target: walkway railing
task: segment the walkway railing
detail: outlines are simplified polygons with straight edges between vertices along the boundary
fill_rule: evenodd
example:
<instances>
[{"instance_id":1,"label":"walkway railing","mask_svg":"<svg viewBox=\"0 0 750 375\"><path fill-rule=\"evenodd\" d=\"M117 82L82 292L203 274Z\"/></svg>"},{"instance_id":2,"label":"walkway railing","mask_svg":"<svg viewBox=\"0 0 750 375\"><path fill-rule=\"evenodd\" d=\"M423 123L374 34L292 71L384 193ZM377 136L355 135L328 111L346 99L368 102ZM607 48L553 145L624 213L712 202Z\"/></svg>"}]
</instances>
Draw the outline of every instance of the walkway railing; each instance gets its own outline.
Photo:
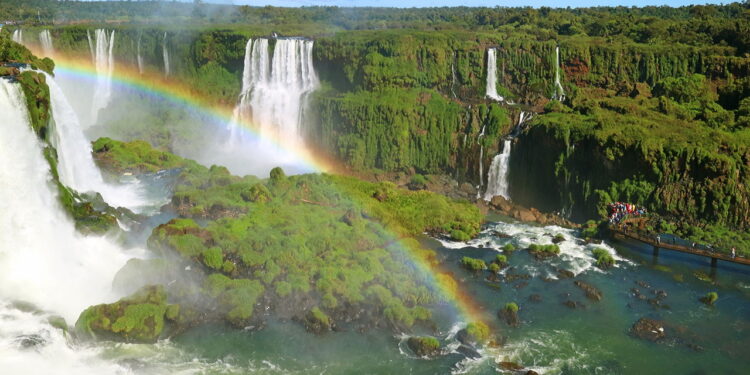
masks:
<instances>
[{"instance_id":1,"label":"walkway railing","mask_svg":"<svg viewBox=\"0 0 750 375\"><path fill-rule=\"evenodd\" d=\"M609 229L615 234L654 246L654 254L658 255L658 249L665 249L677 251L710 258L712 259L712 265L715 266L717 259L740 264L750 265L750 258L738 257L733 257L729 254L705 250L694 247L665 242L661 241L657 241L657 235L644 233L628 229L625 225L628 222L620 222L620 225L610 225Z\"/></svg>"}]
</instances>

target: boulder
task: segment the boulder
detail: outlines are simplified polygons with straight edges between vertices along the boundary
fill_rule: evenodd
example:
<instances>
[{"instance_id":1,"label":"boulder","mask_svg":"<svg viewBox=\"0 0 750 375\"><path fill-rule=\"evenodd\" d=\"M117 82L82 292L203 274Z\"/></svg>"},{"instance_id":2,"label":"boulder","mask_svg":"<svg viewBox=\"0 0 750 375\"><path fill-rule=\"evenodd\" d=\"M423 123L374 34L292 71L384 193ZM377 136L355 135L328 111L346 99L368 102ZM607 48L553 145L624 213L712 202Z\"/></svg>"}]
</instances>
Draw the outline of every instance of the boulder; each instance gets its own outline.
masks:
<instances>
[{"instance_id":1,"label":"boulder","mask_svg":"<svg viewBox=\"0 0 750 375\"><path fill-rule=\"evenodd\" d=\"M648 318L641 318L633 325L630 331L632 335L640 339L655 342L662 340L668 336L663 322Z\"/></svg>"},{"instance_id":2,"label":"boulder","mask_svg":"<svg viewBox=\"0 0 750 375\"><path fill-rule=\"evenodd\" d=\"M145 286L135 294L111 304L103 304L90 307L82 312L75 325L75 331L80 337L96 339L104 339L129 342L154 343L165 330L165 323L169 321L175 321L179 314L179 305L171 305L167 303L167 295L162 286Z\"/></svg>"},{"instance_id":3,"label":"boulder","mask_svg":"<svg viewBox=\"0 0 750 375\"><path fill-rule=\"evenodd\" d=\"M411 337L407 340L407 344L410 349L418 356L423 357L432 357L440 353L440 342L436 338L429 336L423 336L419 337Z\"/></svg>"},{"instance_id":4,"label":"boulder","mask_svg":"<svg viewBox=\"0 0 750 375\"><path fill-rule=\"evenodd\" d=\"M579 280L578 280L573 283L584 291L587 298L594 301L601 301L602 297L602 293L599 289L592 285Z\"/></svg>"}]
</instances>

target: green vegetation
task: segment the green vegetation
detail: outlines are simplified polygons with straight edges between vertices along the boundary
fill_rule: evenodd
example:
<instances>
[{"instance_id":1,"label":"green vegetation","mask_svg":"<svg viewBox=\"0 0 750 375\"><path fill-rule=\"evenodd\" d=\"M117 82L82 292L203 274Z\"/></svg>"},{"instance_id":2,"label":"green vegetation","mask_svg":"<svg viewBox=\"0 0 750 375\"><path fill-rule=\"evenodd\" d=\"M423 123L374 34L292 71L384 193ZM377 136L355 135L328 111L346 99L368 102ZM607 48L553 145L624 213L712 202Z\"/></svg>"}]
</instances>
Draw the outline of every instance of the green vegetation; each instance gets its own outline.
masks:
<instances>
[{"instance_id":1,"label":"green vegetation","mask_svg":"<svg viewBox=\"0 0 750 375\"><path fill-rule=\"evenodd\" d=\"M418 336L416 337L411 337L407 340L407 344L412 351L418 356L422 357L431 356L438 354L440 350L440 342L435 338L431 336Z\"/></svg>"},{"instance_id":2,"label":"green vegetation","mask_svg":"<svg viewBox=\"0 0 750 375\"><path fill-rule=\"evenodd\" d=\"M507 243L509 244L505 244L502 248L503 251L506 252L511 253L516 250L515 246L511 243Z\"/></svg>"},{"instance_id":3,"label":"green vegetation","mask_svg":"<svg viewBox=\"0 0 750 375\"><path fill-rule=\"evenodd\" d=\"M615 261L611 254L605 249L601 248L593 248L592 252L596 260L596 266L602 269L607 269L615 265Z\"/></svg>"},{"instance_id":4,"label":"green vegetation","mask_svg":"<svg viewBox=\"0 0 750 375\"><path fill-rule=\"evenodd\" d=\"M81 314L75 326L76 332L83 337L116 340L131 342L155 342L163 333L167 322L176 320L179 314L179 305L167 305L167 296L162 286L149 286L143 288L133 295L112 304L103 304L90 307Z\"/></svg>"},{"instance_id":5,"label":"green vegetation","mask_svg":"<svg viewBox=\"0 0 750 375\"><path fill-rule=\"evenodd\" d=\"M499 254L496 256L495 262L499 264L507 264L507 258L505 255Z\"/></svg>"},{"instance_id":6,"label":"green vegetation","mask_svg":"<svg viewBox=\"0 0 750 375\"><path fill-rule=\"evenodd\" d=\"M490 337L491 332L489 328L485 323L481 322L472 322L468 324L467 323L466 332L471 341L478 343L482 343L487 341Z\"/></svg>"},{"instance_id":7,"label":"green vegetation","mask_svg":"<svg viewBox=\"0 0 750 375\"><path fill-rule=\"evenodd\" d=\"M487 269L487 266L484 260L468 257L463 257L460 262L462 267L466 269L475 273Z\"/></svg>"},{"instance_id":8,"label":"green vegetation","mask_svg":"<svg viewBox=\"0 0 750 375\"><path fill-rule=\"evenodd\" d=\"M514 313L513 314L517 313L519 309L518 305L514 302L510 302L505 305L504 309L510 313Z\"/></svg>"},{"instance_id":9,"label":"green vegetation","mask_svg":"<svg viewBox=\"0 0 750 375\"><path fill-rule=\"evenodd\" d=\"M710 292L705 295L705 296L701 298L701 302L705 303L707 305L713 305L718 299L718 294L715 292Z\"/></svg>"},{"instance_id":10,"label":"green vegetation","mask_svg":"<svg viewBox=\"0 0 750 375\"><path fill-rule=\"evenodd\" d=\"M536 244L531 244L528 248L529 252L530 252L538 258L545 258L559 255L560 251L560 247L555 244L542 245Z\"/></svg>"},{"instance_id":11,"label":"green vegetation","mask_svg":"<svg viewBox=\"0 0 750 375\"><path fill-rule=\"evenodd\" d=\"M204 279L199 290L184 290L188 286L174 285L167 291L188 310L201 308L179 299L192 294L206 295L217 303L210 316L243 327L263 318L255 314L260 305L274 308L278 314L300 321L312 332L322 333L331 329L338 322L350 320L362 307L374 311L373 319L382 319L395 329L406 329L432 316L426 306L442 297L426 275L416 271L411 266L417 257L433 263L435 254L421 247L416 240L410 238L426 231L445 234L456 231L473 236L480 229L481 217L476 207L468 203L456 202L430 192L399 189L388 183L375 184L344 176L318 175L286 176L281 168L272 169L269 180L233 176L223 167L206 168L191 161L152 149L140 142L125 143L106 139L95 142L96 155L100 165L112 171L150 171L168 168L180 168L174 196L168 207L182 216L154 229L149 242L149 248L168 254L177 254L195 269L198 279ZM357 323L367 327L372 323L367 316Z\"/></svg>"}]
</instances>

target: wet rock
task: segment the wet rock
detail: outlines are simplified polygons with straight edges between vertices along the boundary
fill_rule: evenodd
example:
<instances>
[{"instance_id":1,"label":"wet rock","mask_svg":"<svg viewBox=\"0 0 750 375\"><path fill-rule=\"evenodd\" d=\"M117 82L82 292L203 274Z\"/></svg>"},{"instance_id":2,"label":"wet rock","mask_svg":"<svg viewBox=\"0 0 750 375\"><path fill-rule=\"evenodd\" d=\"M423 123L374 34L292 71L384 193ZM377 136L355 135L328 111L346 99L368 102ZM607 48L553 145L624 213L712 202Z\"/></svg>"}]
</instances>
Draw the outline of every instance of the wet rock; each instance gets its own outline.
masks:
<instances>
[{"instance_id":1,"label":"wet rock","mask_svg":"<svg viewBox=\"0 0 750 375\"><path fill-rule=\"evenodd\" d=\"M592 285L579 280L578 280L573 283L584 291L587 298L594 301L601 301L602 297L602 293L599 289Z\"/></svg>"},{"instance_id":2,"label":"wet rock","mask_svg":"<svg viewBox=\"0 0 750 375\"><path fill-rule=\"evenodd\" d=\"M572 271L564 269L558 269L557 272L559 278L562 279L566 279L575 277L575 275Z\"/></svg>"},{"instance_id":3,"label":"wet rock","mask_svg":"<svg viewBox=\"0 0 750 375\"><path fill-rule=\"evenodd\" d=\"M514 282L518 280L527 280L531 279L531 275L527 274L516 274L508 272L505 276L505 281L506 283L510 283Z\"/></svg>"},{"instance_id":4,"label":"wet rock","mask_svg":"<svg viewBox=\"0 0 750 375\"><path fill-rule=\"evenodd\" d=\"M562 304L571 309L585 309L586 306L582 303L577 301L571 300L567 300L563 302L564 303Z\"/></svg>"},{"instance_id":5,"label":"wet rock","mask_svg":"<svg viewBox=\"0 0 750 375\"><path fill-rule=\"evenodd\" d=\"M565 241L565 237L561 234L558 234L553 237L552 241L554 244L558 244L563 242Z\"/></svg>"},{"instance_id":6,"label":"wet rock","mask_svg":"<svg viewBox=\"0 0 750 375\"><path fill-rule=\"evenodd\" d=\"M47 342L41 335L37 334L30 334L28 335L20 335L15 338L16 343L22 348L26 349L30 349L42 346Z\"/></svg>"},{"instance_id":7,"label":"wet rock","mask_svg":"<svg viewBox=\"0 0 750 375\"><path fill-rule=\"evenodd\" d=\"M431 357L436 355L440 353L440 342L436 338L428 336L424 336L422 337L411 337L407 340L407 344L410 349L418 356L423 357Z\"/></svg>"},{"instance_id":8,"label":"wet rock","mask_svg":"<svg viewBox=\"0 0 750 375\"><path fill-rule=\"evenodd\" d=\"M497 315L501 320L505 320L506 324L511 327L515 327L519 326L520 322L518 315L518 306L514 303L508 303L504 308L499 310Z\"/></svg>"},{"instance_id":9,"label":"wet rock","mask_svg":"<svg viewBox=\"0 0 750 375\"><path fill-rule=\"evenodd\" d=\"M667 292L663 290L654 290L653 292L657 299L663 299L667 297Z\"/></svg>"},{"instance_id":10,"label":"wet rock","mask_svg":"<svg viewBox=\"0 0 750 375\"><path fill-rule=\"evenodd\" d=\"M163 286L147 286L142 288L136 293L111 304L104 304L88 307L80 316L74 327L80 338L107 339L118 341L151 343L156 341L162 334L167 323L176 321L180 313L180 305L167 304L167 296Z\"/></svg>"},{"instance_id":11,"label":"wet rock","mask_svg":"<svg viewBox=\"0 0 750 375\"><path fill-rule=\"evenodd\" d=\"M537 303L542 301L542 296L538 294L533 294L529 296L528 299L531 302L535 302Z\"/></svg>"},{"instance_id":12,"label":"wet rock","mask_svg":"<svg viewBox=\"0 0 750 375\"><path fill-rule=\"evenodd\" d=\"M481 358L481 354L473 347L462 344L455 350L461 354L470 359L476 359Z\"/></svg>"},{"instance_id":13,"label":"wet rock","mask_svg":"<svg viewBox=\"0 0 750 375\"><path fill-rule=\"evenodd\" d=\"M632 335L640 339L655 342L665 339L667 335L664 324L664 322L648 318L641 318L633 325L630 331Z\"/></svg>"},{"instance_id":14,"label":"wet rock","mask_svg":"<svg viewBox=\"0 0 750 375\"><path fill-rule=\"evenodd\" d=\"M500 369L504 371L520 371L524 369L524 367L514 362L507 361L503 361L498 363L497 364L499 368Z\"/></svg>"},{"instance_id":15,"label":"wet rock","mask_svg":"<svg viewBox=\"0 0 750 375\"><path fill-rule=\"evenodd\" d=\"M649 284L644 281L643 281L637 280L639 281L635 281L635 283L643 288L648 289L652 288L651 287Z\"/></svg>"},{"instance_id":16,"label":"wet rock","mask_svg":"<svg viewBox=\"0 0 750 375\"><path fill-rule=\"evenodd\" d=\"M492 234L494 236L501 239L511 238L512 236L502 232L497 231L493 231Z\"/></svg>"},{"instance_id":17,"label":"wet rock","mask_svg":"<svg viewBox=\"0 0 750 375\"><path fill-rule=\"evenodd\" d=\"M528 286L529 283L525 281L522 281L522 282L515 284L514 287L516 289L521 289L527 286Z\"/></svg>"},{"instance_id":18,"label":"wet rock","mask_svg":"<svg viewBox=\"0 0 750 375\"><path fill-rule=\"evenodd\" d=\"M529 370L524 373L526 375L539 375L536 371L532 370Z\"/></svg>"}]
</instances>

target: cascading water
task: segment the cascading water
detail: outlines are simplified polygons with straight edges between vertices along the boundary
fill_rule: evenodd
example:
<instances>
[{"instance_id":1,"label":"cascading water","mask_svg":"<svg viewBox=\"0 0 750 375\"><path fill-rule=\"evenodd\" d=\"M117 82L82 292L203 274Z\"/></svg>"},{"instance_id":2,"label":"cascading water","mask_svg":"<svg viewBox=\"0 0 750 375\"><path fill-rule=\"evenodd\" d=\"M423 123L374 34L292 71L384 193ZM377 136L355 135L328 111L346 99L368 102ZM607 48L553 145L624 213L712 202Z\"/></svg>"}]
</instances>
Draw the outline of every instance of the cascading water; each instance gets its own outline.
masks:
<instances>
[{"instance_id":1,"label":"cascading water","mask_svg":"<svg viewBox=\"0 0 750 375\"><path fill-rule=\"evenodd\" d=\"M0 367L6 373L44 374L49 373L106 374L124 372L121 367L98 359L96 350L89 348L77 348L68 341L64 333L50 324L48 319L57 314L72 325L82 310L91 305L115 300L118 296L113 294L111 284L113 277L129 258L127 252L102 237L84 237L77 233L72 222L60 206L53 188L49 166L42 155L42 147L30 127L24 96L18 86L0 78L0 164L0 194L5 198L0 200L0 307Z\"/></svg>"},{"instance_id":2,"label":"cascading water","mask_svg":"<svg viewBox=\"0 0 750 375\"><path fill-rule=\"evenodd\" d=\"M497 90L497 69L496 52L497 52L495 48L488 49L487 62L487 72L486 93L486 97L496 101L504 101L504 97L498 95Z\"/></svg>"},{"instance_id":3,"label":"cascading water","mask_svg":"<svg viewBox=\"0 0 750 375\"><path fill-rule=\"evenodd\" d=\"M44 30L40 32L39 37L43 52L47 56L52 56L54 53L54 49L51 35L49 30Z\"/></svg>"},{"instance_id":4,"label":"cascading water","mask_svg":"<svg viewBox=\"0 0 750 375\"><path fill-rule=\"evenodd\" d=\"M23 44L23 31L19 29L17 29L13 31L12 36L12 41L17 42L15 43Z\"/></svg>"},{"instance_id":5,"label":"cascading water","mask_svg":"<svg viewBox=\"0 0 750 375\"><path fill-rule=\"evenodd\" d=\"M552 99L556 99L560 101L564 101L565 97L565 93L562 85L560 79L560 74L559 70L560 66L560 57L559 46L557 46L555 52L556 50L555 71L555 93Z\"/></svg>"},{"instance_id":6,"label":"cascading water","mask_svg":"<svg viewBox=\"0 0 750 375\"><path fill-rule=\"evenodd\" d=\"M162 46L163 58L164 68L164 72L165 76L169 76L171 73L171 69L170 65L169 54L167 46L167 33L165 32L163 37ZM140 68L140 64L139 62L139 66Z\"/></svg>"},{"instance_id":7,"label":"cascading water","mask_svg":"<svg viewBox=\"0 0 750 375\"><path fill-rule=\"evenodd\" d=\"M507 139L505 139L502 152L493 158L488 174L488 181L487 188L483 197L485 201L489 201L495 196L502 196L507 199L510 199L509 190L509 164L512 146L512 141L519 133L524 123L530 119L532 115L524 111L520 111L518 122Z\"/></svg>"},{"instance_id":8,"label":"cascading water","mask_svg":"<svg viewBox=\"0 0 750 375\"><path fill-rule=\"evenodd\" d=\"M319 81L312 62L313 41L301 39L277 39L273 54L269 60L269 40L264 38L247 41L245 63L243 74L243 83L238 105L235 111L235 125L250 122L259 126L262 139L274 139L288 147L301 147L303 114L306 97L318 87ZM232 135L233 141L237 134L234 130Z\"/></svg>"},{"instance_id":9,"label":"cascading water","mask_svg":"<svg viewBox=\"0 0 750 375\"><path fill-rule=\"evenodd\" d=\"M51 76L47 75L46 80L49 87L54 121L52 140L56 147L58 155L58 170L61 181L67 186L79 192L99 192L105 201L116 207L126 207L135 210L146 206L146 202L141 198L144 194L138 184L118 186L105 183L100 171L96 166L91 155L92 150L91 145L85 137L79 119L62 90Z\"/></svg>"},{"instance_id":10,"label":"cascading water","mask_svg":"<svg viewBox=\"0 0 750 375\"><path fill-rule=\"evenodd\" d=\"M141 53L141 41L142 35L139 35L137 42L137 62L139 73L141 76L144 72L144 66L143 59Z\"/></svg>"},{"instance_id":11,"label":"cascading water","mask_svg":"<svg viewBox=\"0 0 750 375\"><path fill-rule=\"evenodd\" d=\"M505 139L502 152L494 157L488 173L488 184L484 196L484 201L490 201L495 196L502 196L507 199L510 198L508 190L509 185L508 180L509 164L512 141L511 139Z\"/></svg>"},{"instance_id":12,"label":"cascading water","mask_svg":"<svg viewBox=\"0 0 750 375\"><path fill-rule=\"evenodd\" d=\"M481 198L481 189L483 185L483 144L481 144L481 138L485 136L486 125L483 126L478 136L477 141L480 146L480 151L478 167L479 171L479 183L477 187L477 199Z\"/></svg>"},{"instance_id":13,"label":"cascading water","mask_svg":"<svg viewBox=\"0 0 750 375\"><path fill-rule=\"evenodd\" d=\"M113 50L115 38L115 31L108 32L103 29L95 29L95 44L93 44L90 34L87 34L94 64L97 72L97 79L91 109L92 125L96 123L99 111L103 109L110 103L112 95L112 76L114 69L114 65Z\"/></svg>"}]
</instances>

